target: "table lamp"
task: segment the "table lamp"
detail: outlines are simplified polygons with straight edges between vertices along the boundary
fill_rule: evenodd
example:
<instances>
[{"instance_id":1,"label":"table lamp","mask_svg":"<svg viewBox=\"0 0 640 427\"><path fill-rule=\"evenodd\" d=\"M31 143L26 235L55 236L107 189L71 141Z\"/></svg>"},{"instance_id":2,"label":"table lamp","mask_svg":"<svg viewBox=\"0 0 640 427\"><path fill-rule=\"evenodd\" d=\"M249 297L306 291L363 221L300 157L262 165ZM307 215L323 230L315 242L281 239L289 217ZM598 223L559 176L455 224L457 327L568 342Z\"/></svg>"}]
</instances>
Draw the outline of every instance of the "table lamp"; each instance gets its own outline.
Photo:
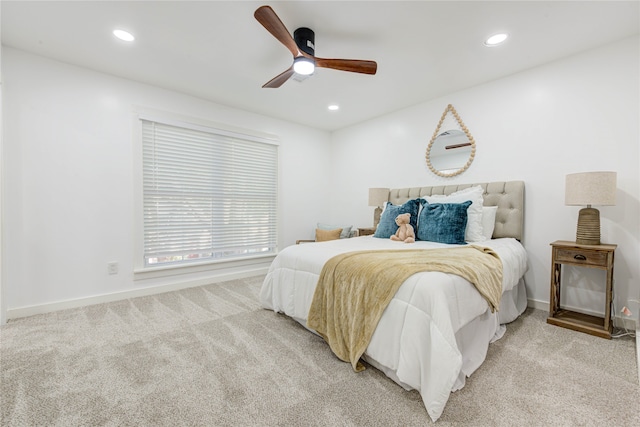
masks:
<instances>
[{"instance_id":1,"label":"table lamp","mask_svg":"<svg viewBox=\"0 0 640 427\"><path fill-rule=\"evenodd\" d=\"M368 205L377 207L374 212L374 228L376 228L379 222L382 211L382 207L384 203L388 201L389 197L389 188L369 188L369 200Z\"/></svg>"},{"instance_id":2,"label":"table lamp","mask_svg":"<svg viewBox=\"0 0 640 427\"><path fill-rule=\"evenodd\" d=\"M587 206L580 210L577 224L576 243L590 245L600 245L600 220L599 211L591 205L608 206L615 205L616 197L616 172L611 172L601 171L599 172L589 172L569 174L566 176L565 197L565 205L572 206Z\"/></svg>"}]
</instances>

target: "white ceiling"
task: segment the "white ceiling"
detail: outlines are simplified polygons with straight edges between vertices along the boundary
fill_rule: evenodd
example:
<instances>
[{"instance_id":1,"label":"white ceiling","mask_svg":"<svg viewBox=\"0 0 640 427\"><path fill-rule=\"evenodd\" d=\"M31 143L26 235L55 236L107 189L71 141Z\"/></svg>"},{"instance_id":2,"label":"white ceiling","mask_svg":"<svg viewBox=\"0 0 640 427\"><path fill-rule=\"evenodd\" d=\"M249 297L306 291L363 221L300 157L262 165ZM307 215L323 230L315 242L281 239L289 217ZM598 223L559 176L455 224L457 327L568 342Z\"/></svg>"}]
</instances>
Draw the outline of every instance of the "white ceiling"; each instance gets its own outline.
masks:
<instances>
[{"instance_id":1,"label":"white ceiling","mask_svg":"<svg viewBox=\"0 0 640 427\"><path fill-rule=\"evenodd\" d=\"M640 11L638 1L466 1L273 1L102 1L39 2L2 0L1 5L2 44L91 69L181 92L222 104L326 130L334 130L511 74L639 33ZM262 89L262 85L289 67L292 61L291 53L254 19L253 12L264 3L270 5L292 34L296 28L305 26L315 30L316 53L319 57L375 60L379 71L373 76L319 68L314 75L302 82L290 80L278 89ZM486 48L482 40L495 32L508 32L511 38L501 47ZM111 33L114 28L126 29L137 37L131 45L115 39ZM329 103L338 103L341 108L337 113L326 110Z\"/></svg>"}]
</instances>

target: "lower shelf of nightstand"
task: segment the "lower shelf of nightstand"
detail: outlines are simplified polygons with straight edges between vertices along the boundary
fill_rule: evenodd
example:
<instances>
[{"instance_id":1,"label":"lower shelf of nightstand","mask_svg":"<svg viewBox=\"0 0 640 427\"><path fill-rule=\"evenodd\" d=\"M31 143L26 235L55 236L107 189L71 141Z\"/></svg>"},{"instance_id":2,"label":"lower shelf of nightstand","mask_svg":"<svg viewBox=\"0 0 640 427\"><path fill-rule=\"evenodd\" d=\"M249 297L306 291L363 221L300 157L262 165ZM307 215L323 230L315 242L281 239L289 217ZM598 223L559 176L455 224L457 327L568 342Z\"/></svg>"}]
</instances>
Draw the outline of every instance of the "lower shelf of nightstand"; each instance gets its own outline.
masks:
<instances>
[{"instance_id":1,"label":"lower shelf of nightstand","mask_svg":"<svg viewBox=\"0 0 640 427\"><path fill-rule=\"evenodd\" d=\"M557 310L556 314L547 318L547 323L586 333L604 338L611 339L611 330L604 329L604 318L585 314L565 309Z\"/></svg>"}]
</instances>

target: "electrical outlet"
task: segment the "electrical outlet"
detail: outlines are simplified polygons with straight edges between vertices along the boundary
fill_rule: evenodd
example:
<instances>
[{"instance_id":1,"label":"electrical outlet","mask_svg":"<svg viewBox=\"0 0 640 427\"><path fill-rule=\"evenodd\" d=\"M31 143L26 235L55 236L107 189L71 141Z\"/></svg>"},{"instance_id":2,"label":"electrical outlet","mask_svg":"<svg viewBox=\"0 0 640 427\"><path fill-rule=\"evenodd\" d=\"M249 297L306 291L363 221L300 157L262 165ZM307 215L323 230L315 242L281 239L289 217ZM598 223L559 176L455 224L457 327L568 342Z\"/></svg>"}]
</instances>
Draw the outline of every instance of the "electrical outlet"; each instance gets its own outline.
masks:
<instances>
[{"instance_id":1,"label":"electrical outlet","mask_svg":"<svg viewBox=\"0 0 640 427\"><path fill-rule=\"evenodd\" d=\"M111 262L107 264L107 270L108 274L113 275L118 274L118 263L116 262Z\"/></svg>"}]
</instances>

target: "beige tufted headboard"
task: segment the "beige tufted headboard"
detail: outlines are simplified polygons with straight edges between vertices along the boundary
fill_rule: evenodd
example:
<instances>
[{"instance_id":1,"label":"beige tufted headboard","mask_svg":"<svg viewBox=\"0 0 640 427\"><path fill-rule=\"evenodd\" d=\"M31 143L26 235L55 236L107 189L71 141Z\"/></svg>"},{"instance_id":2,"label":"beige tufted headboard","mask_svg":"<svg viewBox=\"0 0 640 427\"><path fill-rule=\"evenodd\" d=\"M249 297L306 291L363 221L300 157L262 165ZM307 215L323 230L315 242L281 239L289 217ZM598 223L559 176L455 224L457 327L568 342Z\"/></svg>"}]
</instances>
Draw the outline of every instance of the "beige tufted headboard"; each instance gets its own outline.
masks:
<instances>
[{"instance_id":1,"label":"beige tufted headboard","mask_svg":"<svg viewBox=\"0 0 640 427\"><path fill-rule=\"evenodd\" d=\"M484 206L498 206L496 217L496 221L493 238L511 237L522 241L524 225L524 181L507 181L499 182L468 184L456 184L439 186L390 189L389 201L395 204L401 204L411 199L438 194L439 195L448 195L456 191L473 186L481 186L484 190Z\"/></svg>"}]
</instances>

